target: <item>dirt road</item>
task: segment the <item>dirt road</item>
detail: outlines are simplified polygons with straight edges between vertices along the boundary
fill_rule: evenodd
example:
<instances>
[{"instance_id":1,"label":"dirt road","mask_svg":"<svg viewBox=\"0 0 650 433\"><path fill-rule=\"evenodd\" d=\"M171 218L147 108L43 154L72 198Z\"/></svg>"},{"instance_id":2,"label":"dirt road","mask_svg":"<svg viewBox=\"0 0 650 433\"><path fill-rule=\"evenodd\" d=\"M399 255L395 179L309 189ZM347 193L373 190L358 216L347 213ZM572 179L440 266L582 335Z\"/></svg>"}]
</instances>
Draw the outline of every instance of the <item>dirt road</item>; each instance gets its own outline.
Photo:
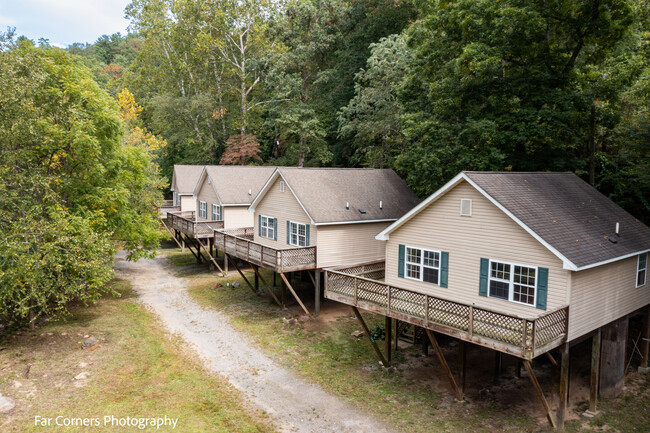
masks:
<instances>
[{"instance_id":1,"label":"dirt road","mask_svg":"<svg viewBox=\"0 0 650 433\"><path fill-rule=\"evenodd\" d=\"M267 412L274 420L279 432L367 432L378 433L391 431L370 416L352 408L340 399L325 392L319 386L308 383L274 362L259 350L255 348L247 338L233 329L229 324L226 316L216 311L204 308L191 299L186 292L186 281L172 274L165 258L160 257L153 260L141 260L136 263L126 262L123 255L118 255L116 266L118 276L130 280L142 303L158 315L169 332L178 334L191 345L210 370L221 375L245 395L251 404Z\"/></svg>"}]
</instances>

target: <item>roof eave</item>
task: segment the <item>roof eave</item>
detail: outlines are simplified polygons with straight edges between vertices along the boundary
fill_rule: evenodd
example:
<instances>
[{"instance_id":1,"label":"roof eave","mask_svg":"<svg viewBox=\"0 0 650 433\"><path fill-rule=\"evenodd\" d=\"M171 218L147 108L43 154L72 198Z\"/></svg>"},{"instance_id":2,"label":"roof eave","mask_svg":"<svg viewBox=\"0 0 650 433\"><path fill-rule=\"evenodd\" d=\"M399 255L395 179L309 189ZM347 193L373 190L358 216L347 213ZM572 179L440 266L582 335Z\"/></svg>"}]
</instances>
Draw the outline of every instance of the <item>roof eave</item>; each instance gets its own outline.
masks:
<instances>
[{"instance_id":1,"label":"roof eave","mask_svg":"<svg viewBox=\"0 0 650 433\"><path fill-rule=\"evenodd\" d=\"M581 271L608 264L612 263L642 254L650 252L650 249L647 249L639 251L620 256L610 259L582 266L571 270Z\"/></svg>"},{"instance_id":2,"label":"roof eave","mask_svg":"<svg viewBox=\"0 0 650 433\"><path fill-rule=\"evenodd\" d=\"M276 168L272 174L251 204L248 209L248 211L254 213L255 211L255 206L261 201L268 191L270 187L279 175L285 183L285 184L290 190L294 197L310 220L310 224L316 225L314 220L303 204L300 200L298 196L293 189L290 184L282 174L279 168Z\"/></svg>"}]
</instances>

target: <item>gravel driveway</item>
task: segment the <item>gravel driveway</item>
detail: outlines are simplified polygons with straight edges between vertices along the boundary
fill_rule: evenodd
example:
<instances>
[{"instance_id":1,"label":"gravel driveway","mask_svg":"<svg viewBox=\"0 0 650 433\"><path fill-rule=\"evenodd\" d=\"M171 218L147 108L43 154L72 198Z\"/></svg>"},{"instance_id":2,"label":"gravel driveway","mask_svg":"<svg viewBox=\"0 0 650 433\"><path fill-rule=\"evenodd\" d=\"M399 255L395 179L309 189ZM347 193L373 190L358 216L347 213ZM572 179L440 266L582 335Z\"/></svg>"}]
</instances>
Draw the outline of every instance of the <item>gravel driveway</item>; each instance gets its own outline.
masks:
<instances>
[{"instance_id":1,"label":"gravel driveway","mask_svg":"<svg viewBox=\"0 0 650 433\"><path fill-rule=\"evenodd\" d=\"M141 302L157 314L168 331L179 335L191 345L210 370L221 375L244 394L251 404L268 413L279 431L284 432L365 432L379 433L391 431L369 415L353 408L340 399L326 392L317 385L308 383L285 368L281 367L255 347L248 338L231 327L226 316L217 311L200 306L186 292L187 281L172 274L165 258L159 257L153 260L141 260L136 263L124 261L124 254L118 254L116 265L117 275L130 281Z\"/></svg>"}]
</instances>

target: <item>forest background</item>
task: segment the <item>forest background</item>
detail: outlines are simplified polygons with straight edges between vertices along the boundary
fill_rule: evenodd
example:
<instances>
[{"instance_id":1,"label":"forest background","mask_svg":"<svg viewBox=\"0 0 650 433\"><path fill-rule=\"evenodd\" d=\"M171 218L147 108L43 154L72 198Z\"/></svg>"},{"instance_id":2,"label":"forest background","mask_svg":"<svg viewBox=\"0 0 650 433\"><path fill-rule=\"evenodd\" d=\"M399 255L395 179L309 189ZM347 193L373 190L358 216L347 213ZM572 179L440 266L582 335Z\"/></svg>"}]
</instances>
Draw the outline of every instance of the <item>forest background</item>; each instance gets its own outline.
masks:
<instances>
[{"instance_id":1,"label":"forest background","mask_svg":"<svg viewBox=\"0 0 650 433\"><path fill-rule=\"evenodd\" d=\"M129 35L104 35L92 44L72 44L66 51L49 46L48 40L30 41L9 30L0 36L0 223L0 284L9 288L0 293L0 325L21 318L32 323L38 315L64 311L70 299L93 300L109 278L115 239L125 243L133 259L153 254L158 241L155 208L176 164L248 164L393 168L421 198L430 194L462 170L573 171L647 224L650 219L650 6L642 0L133 0L124 11L131 23Z\"/></svg>"}]
</instances>

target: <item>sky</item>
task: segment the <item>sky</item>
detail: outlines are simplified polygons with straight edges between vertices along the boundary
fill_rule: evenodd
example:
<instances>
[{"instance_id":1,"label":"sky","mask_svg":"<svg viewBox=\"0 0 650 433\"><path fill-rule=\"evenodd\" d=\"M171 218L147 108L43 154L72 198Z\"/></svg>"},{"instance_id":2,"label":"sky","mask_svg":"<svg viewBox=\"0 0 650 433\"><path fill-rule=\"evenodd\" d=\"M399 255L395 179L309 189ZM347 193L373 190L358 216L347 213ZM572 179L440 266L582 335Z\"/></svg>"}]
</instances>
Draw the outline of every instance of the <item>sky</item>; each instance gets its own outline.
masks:
<instances>
[{"instance_id":1,"label":"sky","mask_svg":"<svg viewBox=\"0 0 650 433\"><path fill-rule=\"evenodd\" d=\"M16 36L23 35L35 41L42 37L48 39L51 45L63 48L75 42L92 43L99 37L105 34L121 33L126 34L129 21L124 18L124 9L131 0L0 0L0 32L4 32L8 26L16 28Z\"/></svg>"}]
</instances>

